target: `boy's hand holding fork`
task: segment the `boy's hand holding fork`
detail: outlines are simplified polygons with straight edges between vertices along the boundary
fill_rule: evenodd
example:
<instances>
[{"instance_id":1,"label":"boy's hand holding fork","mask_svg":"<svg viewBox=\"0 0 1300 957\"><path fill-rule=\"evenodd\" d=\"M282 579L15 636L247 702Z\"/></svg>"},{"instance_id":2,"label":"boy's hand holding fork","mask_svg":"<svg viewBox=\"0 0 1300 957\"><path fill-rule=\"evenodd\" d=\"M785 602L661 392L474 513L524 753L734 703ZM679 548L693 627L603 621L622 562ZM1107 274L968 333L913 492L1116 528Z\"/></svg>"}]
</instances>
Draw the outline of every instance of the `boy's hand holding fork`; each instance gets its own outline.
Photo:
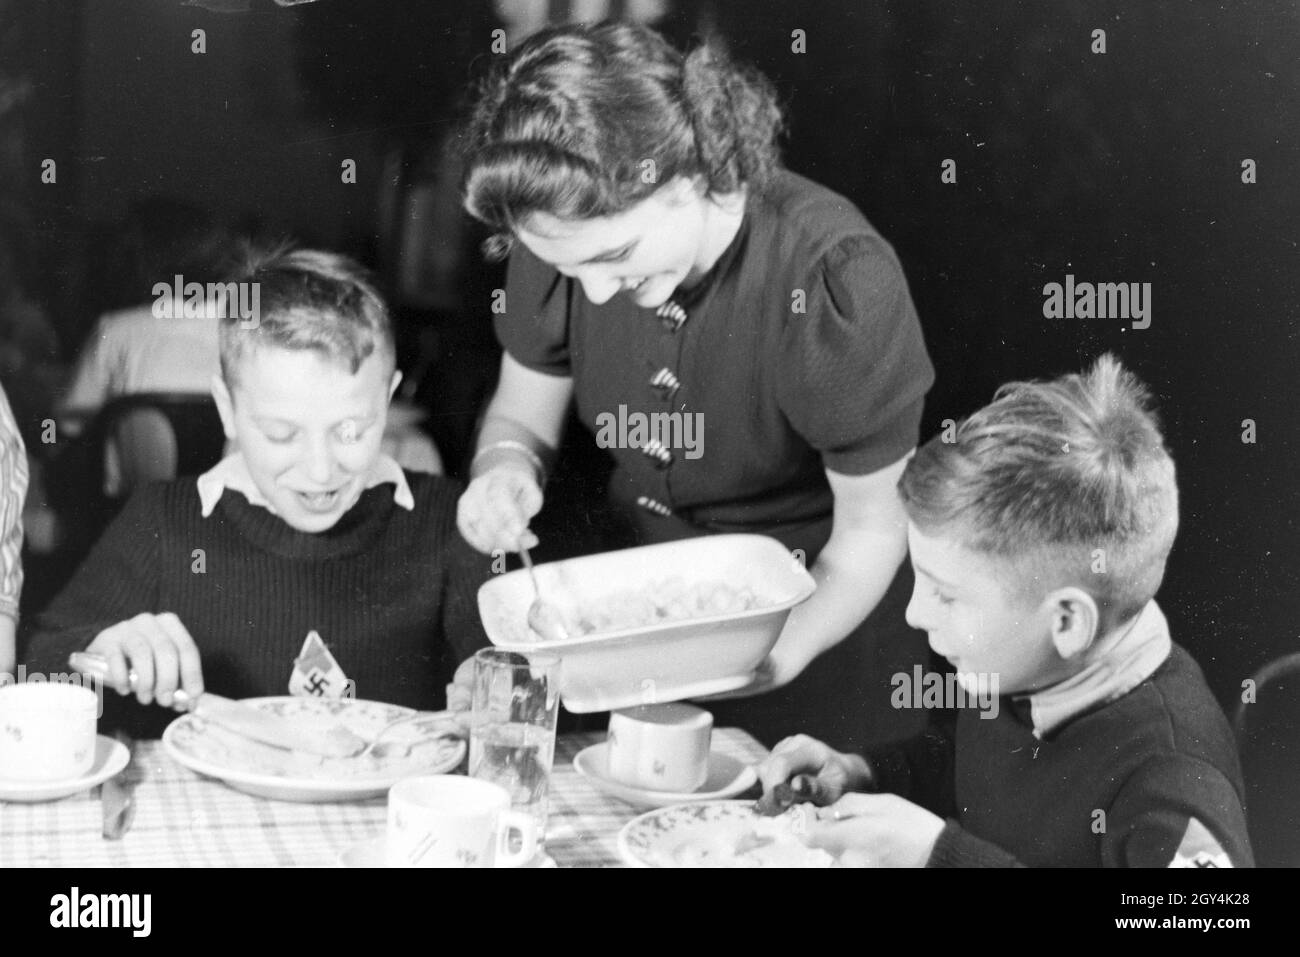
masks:
<instances>
[{"instance_id":1,"label":"boy's hand holding fork","mask_svg":"<svg viewBox=\"0 0 1300 957\"><path fill-rule=\"evenodd\" d=\"M808 736L800 735L779 741L769 757L757 767L765 796L797 775L812 775L819 793L835 801L819 809L799 835L810 846L824 849L845 866L896 867L921 867L926 864L945 825L944 819L897 795L868 793L877 786L869 762L859 755L841 753Z\"/></svg>"}]
</instances>

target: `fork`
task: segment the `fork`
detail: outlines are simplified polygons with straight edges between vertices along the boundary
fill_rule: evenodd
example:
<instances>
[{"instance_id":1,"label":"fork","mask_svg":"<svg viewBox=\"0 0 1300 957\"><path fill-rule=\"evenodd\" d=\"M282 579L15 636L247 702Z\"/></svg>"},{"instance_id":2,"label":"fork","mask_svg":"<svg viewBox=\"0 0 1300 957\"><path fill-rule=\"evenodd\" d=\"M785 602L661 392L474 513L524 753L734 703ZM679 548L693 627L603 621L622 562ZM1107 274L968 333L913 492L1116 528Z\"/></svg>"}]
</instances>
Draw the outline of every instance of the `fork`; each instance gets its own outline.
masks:
<instances>
[{"instance_id":1,"label":"fork","mask_svg":"<svg viewBox=\"0 0 1300 957\"><path fill-rule=\"evenodd\" d=\"M445 737L452 738L463 738L464 734L456 723L454 717L450 712L440 711L438 712L422 712L406 716L391 722L380 730L362 750L351 758L355 760L363 759L373 753L386 757L394 754L395 747L403 747L402 757L409 753L415 742L408 742L386 745L382 752L376 751L381 741L393 728L420 721L442 720L452 726L429 739L421 739L421 743Z\"/></svg>"},{"instance_id":2,"label":"fork","mask_svg":"<svg viewBox=\"0 0 1300 957\"><path fill-rule=\"evenodd\" d=\"M772 817L781 815L795 804L810 803L819 807L824 807L834 803L846 792L842 787L826 784L811 774L797 774L787 782L778 784L755 803L753 810L761 816Z\"/></svg>"}]
</instances>

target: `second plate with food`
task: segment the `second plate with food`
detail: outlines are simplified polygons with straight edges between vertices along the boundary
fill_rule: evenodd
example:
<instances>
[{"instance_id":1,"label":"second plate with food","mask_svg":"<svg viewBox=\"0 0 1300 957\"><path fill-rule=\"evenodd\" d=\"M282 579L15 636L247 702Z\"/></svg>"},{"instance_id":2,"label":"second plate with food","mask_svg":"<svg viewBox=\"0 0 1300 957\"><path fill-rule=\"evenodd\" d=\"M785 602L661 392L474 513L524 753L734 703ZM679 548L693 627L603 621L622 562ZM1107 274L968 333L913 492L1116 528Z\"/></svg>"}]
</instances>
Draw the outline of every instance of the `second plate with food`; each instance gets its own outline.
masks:
<instances>
[{"instance_id":1,"label":"second plate with food","mask_svg":"<svg viewBox=\"0 0 1300 957\"><path fill-rule=\"evenodd\" d=\"M632 820L620 831L618 843L620 856L631 866L669 868L746 868L765 867L788 868L825 868L833 865L834 859L825 851L808 847L798 838L798 829L806 820L807 807L800 805L777 817L764 817L756 814L751 801L718 801L676 805L648 812Z\"/></svg>"},{"instance_id":2,"label":"second plate with food","mask_svg":"<svg viewBox=\"0 0 1300 957\"><path fill-rule=\"evenodd\" d=\"M395 728L383 738L386 743L409 745L409 750L397 746L381 756L372 754L364 758L326 758L276 748L236 734L191 713L172 722L163 733L164 750L175 760L194 771L219 779L235 789L270 799L298 802L332 802L382 797L395 782L410 775L446 773L456 768L465 756L465 741L443 735L447 722L435 716ZM305 728L322 732L340 724L367 741L393 721L415 714L411 708L360 699L324 699L285 696L245 699L243 703L301 724Z\"/></svg>"}]
</instances>

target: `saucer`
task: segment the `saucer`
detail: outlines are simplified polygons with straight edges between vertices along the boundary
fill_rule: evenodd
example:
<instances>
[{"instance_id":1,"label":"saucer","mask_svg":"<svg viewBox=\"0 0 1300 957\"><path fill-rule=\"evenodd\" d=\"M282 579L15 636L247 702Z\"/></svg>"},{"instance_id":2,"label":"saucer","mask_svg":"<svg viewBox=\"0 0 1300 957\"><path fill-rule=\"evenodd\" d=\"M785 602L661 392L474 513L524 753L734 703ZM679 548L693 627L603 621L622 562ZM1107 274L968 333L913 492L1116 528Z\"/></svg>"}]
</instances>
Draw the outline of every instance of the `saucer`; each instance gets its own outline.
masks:
<instances>
[{"instance_id":1,"label":"saucer","mask_svg":"<svg viewBox=\"0 0 1300 957\"><path fill-rule=\"evenodd\" d=\"M85 774L75 778L52 781L17 781L0 778L0 801L32 803L62 799L80 793L98 785L122 771L130 761L130 752L124 745L103 735L97 735L94 761L91 767Z\"/></svg>"},{"instance_id":2,"label":"saucer","mask_svg":"<svg viewBox=\"0 0 1300 957\"><path fill-rule=\"evenodd\" d=\"M338 858L338 866L345 868L385 868L386 837L382 836L355 844L343 851ZM555 861L543 852L535 857L524 867L547 869L559 867Z\"/></svg>"},{"instance_id":3,"label":"saucer","mask_svg":"<svg viewBox=\"0 0 1300 957\"><path fill-rule=\"evenodd\" d=\"M685 803L711 801L734 797L756 785L758 776L753 768L736 759L714 751L710 753L708 772L704 785L692 792L674 792L646 789L621 783L608 777L608 744L600 743L582 750L574 757L573 764L576 771L600 790L635 806L645 808L658 808Z\"/></svg>"}]
</instances>

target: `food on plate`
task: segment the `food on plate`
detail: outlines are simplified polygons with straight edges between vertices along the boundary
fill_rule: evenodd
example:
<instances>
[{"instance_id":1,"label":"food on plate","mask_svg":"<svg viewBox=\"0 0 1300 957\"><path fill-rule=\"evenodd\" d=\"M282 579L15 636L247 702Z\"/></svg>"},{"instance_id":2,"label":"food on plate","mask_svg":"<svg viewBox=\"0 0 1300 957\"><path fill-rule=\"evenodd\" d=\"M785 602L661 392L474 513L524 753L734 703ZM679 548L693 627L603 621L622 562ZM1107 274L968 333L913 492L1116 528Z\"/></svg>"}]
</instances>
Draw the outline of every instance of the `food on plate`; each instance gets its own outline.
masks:
<instances>
[{"instance_id":1,"label":"food on plate","mask_svg":"<svg viewBox=\"0 0 1300 957\"><path fill-rule=\"evenodd\" d=\"M764 817L756 813L752 801L713 801L683 803L651 811L629 822L619 836L620 853L629 863L652 867L752 868L822 868L834 866L834 858L825 851L805 845L799 836L807 831L815 812L806 805L799 805L776 817Z\"/></svg>"},{"instance_id":2,"label":"food on plate","mask_svg":"<svg viewBox=\"0 0 1300 957\"><path fill-rule=\"evenodd\" d=\"M396 728L384 736L384 746L363 756L339 758L328 758L303 752L289 751L256 741L196 716L188 716L188 722L177 742L191 757L215 766L251 773L311 780L360 780L418 773L446 762L460 745L456 739L439 735L436 729L422 728L418 723ZM339 718L328 714L308 715L294 717L308 730L317 730L322 734L331 734L340 728ZM347 731L363 738L371 737L377 728L358 727Z\"/></svg>"},{"instance_id":3,"label":"food on plate","mask_svg":"<svg viewBox=\"0 0 1300 957\"><path fill-rule=\"evenodd\" d=\"M648 812L628 823L619 834L619 854L629 863L640 866L657 867L753 868L758 867L822 868L834 866L834 858L824 850L805 845L800 837L809 828L814 811L806 805L799 805L776 817L764 817L756 813L752 801L684 802Z\"/></svg>"},{"instance_id":4,"label":"food on plate","mask_svg":"<svg viewBox=\"0 0 1300 957\"><path fill-rule=\"evenodd\" d=\"M695 829L680 841L655 849L651 862L660 867L722 868L775 868L829 866L831 859L825 852L807 847L794 833L788 821L783 819L756 818L752 820L736 820L721 822L707 829Z\"/></svg>"},{"instance_id":5,"label":"food on plate","mask_svg":"<svg viewBox=\"0 0 1300 957\"><path fill-rule=\"evenodd\" d=\"M571 637L583 637L595 634L634 629L699 618L735 614L772 605L772 601L757 594L748 585L736 586L716 579L688 583L682 578L668 578L639 588L616 591L580 605L575 609L560 609L565 625Z\"/></svg>"}]
</instances>

